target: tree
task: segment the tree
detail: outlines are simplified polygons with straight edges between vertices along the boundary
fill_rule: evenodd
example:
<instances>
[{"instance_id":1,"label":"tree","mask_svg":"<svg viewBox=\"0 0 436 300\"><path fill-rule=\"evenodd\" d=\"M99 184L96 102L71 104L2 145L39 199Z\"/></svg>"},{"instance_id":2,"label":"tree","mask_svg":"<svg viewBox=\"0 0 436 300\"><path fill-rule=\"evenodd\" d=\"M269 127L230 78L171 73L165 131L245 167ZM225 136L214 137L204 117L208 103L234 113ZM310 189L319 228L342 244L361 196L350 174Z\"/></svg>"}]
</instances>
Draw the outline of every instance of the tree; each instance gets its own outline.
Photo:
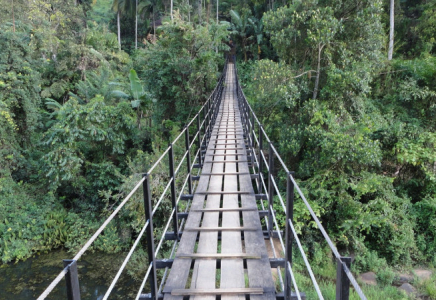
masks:
<instances>
[{"instance_id":1,"label":"tree","mask_svg":"<svg viewBox=\"0 0 436 300\"><path fill-rule=\"evenodd\" d=\"M158 4L158 0L144 0L139 3L138 10L140 15L144 15L147 13L152 16L153 28L153 35L157 34L156 33L156 27L155 14L155 10Z\"/></svg>"},{"instance_id":2,"label":"tree","mask_svg":"<svg viewBox=\"0 0 436 300\"><path fill-rule=\"evenodd\" d=\"M52 116L54 120L51 127L45 132L42 143L50 150L43 156L44 170L51 183L51 188L56 192L61 185L63 189L58 191L61 195L68 196L71 200L81 198L84 194L89 193L88 201L97 206L102 206L98 203L99 195L94 191L115 190L120 183L117 175L120 171L119 165L122 158L129 150L126 146L126 142L131 138L134 128L133 112L129 103L123 101L114 106L106 104L102 96L98 95L85 105L80 105L76 99L71 99L63 105L51 100L47 101L46 105L53 111Z\"/></svg>"},{"instance_id":3,"label":"tree","mask_svg":"<svg viewBox=\"0 0 436 300\"><path fill-rule=\"evenodd\" d=\"M239 43L244 54L244 61L247 61L247 46L249 42L249 41L252 37L249 36L250 22L249 23L248 11L245 10L242 15L242 16L237 13L236 11L230 9L230 13L232 22L232 33L236 38Z\"/></svg>"},{"instance_id":4,"label":"tree","mask_svg":"<svg viewBox=\"0 0 436 300\"><path fill-rule=\"evenodd\" d=\"M263 38L263 24L262 19L258 20L257 19L253 17L254 18L249 18L249 21L252 26L253 30L254 30L254 34L256 38L257 48L257 57L259 61L260 59L261 50L260 46L262 42Z\"/></svg>"},{"instance_id":5,"label":"tree","mask_svg":"<svg viewBox=\"0 0 436 300\"><path fill-rule=\"evenodd\" d=\"M181 122L185 122L208 95L215 85L216 76L218 71L218 63L223 59L215 53L215 47L222 47L222 42L227 36L226 25L221 25L214 23L209 24L208 27L201 26L195 27L190 23L182 21L176 13L174 17L174 22L160 27L162 34L155 44L143 50L137 58L136 64L143 67L137 69L140 78L147 78L146 85L146 90L156 98L157 102L153 116L156 124L162 124L163 119Z\"/></svg>"},{"instance_id":6,"label":"tree","mask_svg":"<svg viewBox=\"0 0 436 300\"><path fill-rule=\"evenodd\" d=\"M120 22L121 14L125 12L127 7L128 7L127 4L129 0L113 0L112 6L112 10L116 12L117 14L117 34L118 38L119 50L121 50L121 26Z\"/></svg>"},{"instance_id":7,"label":"tree","mask_svg":"<svg viewBox=\"0 0 436 300\"><path fill-rule=\"evenodd\" d=\"M388 60L392 60L393 51L394 45L394 12L395 0L390 0L390 28L389 41Z\"/></svg>"},{"instance_id":8,"label":"tree","mask_svg":"<svg viewBox=\"0 0 436 300\"><path fill-rule=\"evenodd\" d=\"M129 95L120 90L112 91L111 94L112 96L124 98L131 99L131 104L133 109L136 109L137 115L137 123L139 129L140 127L140 121L143 115L145 109L145 113L150 119L150 128L151 126L151 117L149 113L151 112L151 105L155 100L150 93L146 92L135 70L131 68L129 75L130 86L129 89Z\"/></svg>"}]
</instances>

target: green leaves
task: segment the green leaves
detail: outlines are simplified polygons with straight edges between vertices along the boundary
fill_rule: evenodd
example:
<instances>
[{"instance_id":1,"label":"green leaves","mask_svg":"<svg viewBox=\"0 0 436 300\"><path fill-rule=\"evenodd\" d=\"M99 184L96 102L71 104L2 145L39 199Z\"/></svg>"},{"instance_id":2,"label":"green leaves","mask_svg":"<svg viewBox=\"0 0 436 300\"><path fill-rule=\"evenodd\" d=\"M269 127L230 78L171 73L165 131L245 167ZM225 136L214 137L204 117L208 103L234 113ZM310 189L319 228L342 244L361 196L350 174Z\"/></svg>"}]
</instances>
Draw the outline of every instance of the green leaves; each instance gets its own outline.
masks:
<instances>
[{"instance_id":1,"label":"green leaves","mask_svg":"<svg viewBox=\"0 0 436 300\"><path fill-rule=\"evenodd\" d=\"M142 85L139 79L135 70L131 69L129 74L130 86L130 90L134 101L140 101L140 99L144 94L144 90ZM133 106L133 102L132 105L132 107L137 107L140 105L138 104L135 105L137 106Z\"/></svg>"},{"instance_id":2,"label":"green leaves","mask_svg":"<svg viewBox=\"0 0 436 300\"><path fill-rule=\"evenodd\" d=\"M405 138L400 141L396 145L394 150L397 158L400 163L407 163L420 168L428 178L430 180L434 182L436 181L436 171L435 167L436 163L436 133L430 132L423 132L417 137L410 139Z\"/></svg>"},{"instance_id":3,"label":"green leaves","mask_svg":"<svg viewBox=\"0 0 436 300\"><path fill-rule=\"evenodd\" d=\"M127 103L123 102L115 106L106 105L102 97L98 96L85 105L79 105L73 98L61 107L57 106L57 121L47 132L43 140L44 144L50 147L50 151L43 157L46 173L55 189L63 182L69 182L76 185L85 174L85 170L92 167L90 163L104 163L108 160L115 162L113 155L122 154L126 152L125 142L130 138L133 130L133 123L132 112Z\"/></svg>"},{"instance_id":4,"label":"green leaves","mask_svg":"<svg viewBox=\"0 0 436 300\"><path fill-rule=\"evenodd\" d=\"M221 55L215 52L216 47L223 47L222 42L228 34L225 25L219 24L212 24L207 27L199 26L194 28L191 23L184 22L176 18L174 24L167 24L159 28L162 33L156 44L138 52L134 65L141 66L137 69L139 77L144 80L145 90L153 97L145 96L157 101L158 105L154 106L153 117L156 124L162 124L162 120L169 119L184 122L209 95L209 93L214 87L219 74L218 67L218 62L223 61Z\"/></svg>"}]
</instances>

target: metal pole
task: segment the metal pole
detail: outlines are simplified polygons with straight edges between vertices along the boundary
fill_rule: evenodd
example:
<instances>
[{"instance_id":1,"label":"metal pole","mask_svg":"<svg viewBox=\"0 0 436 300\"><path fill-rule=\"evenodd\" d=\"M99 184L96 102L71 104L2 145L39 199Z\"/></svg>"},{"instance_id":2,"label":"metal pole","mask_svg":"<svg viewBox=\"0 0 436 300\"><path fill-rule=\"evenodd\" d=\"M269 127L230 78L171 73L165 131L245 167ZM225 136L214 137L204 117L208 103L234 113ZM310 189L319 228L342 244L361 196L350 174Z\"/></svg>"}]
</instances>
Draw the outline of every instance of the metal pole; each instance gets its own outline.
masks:
<instances>
[{"instance_id":1,"label":"metal pole","mask_svg":"<svg viewBox=\"0 0 436 300\"><path fill-rule=\"evenodd\" d=\"M149 281L151 290L151 296L152 300L158 300L157 294L158 290L157 286L156 267L155 257L154 252L155 252L153 232L152 209L151 201L150 182L150 175L145 173L145 179L143 185L144 206L146 222L149 221L146 231L147 247L148 256L149 260L149 264L151 264L151 272L149 277Z\"/></svg>"},{"instance_id":2,"label":"metal pole","mask_svg":"<svg viewBox=\"0 0 436 300\"><path fill-rule=\"evenodd\" d=\"M294 176L295 172L287 172L287 180L286 203L286 220L290 220L293 224L293 217L294 195L294 185L292 181L290 176ZM289 261L292 267L292 254L293 238L291 229L288 221L286 221L286 242L285 257L286 261ZM285 283L285 300L291 299L292 283L288 268L288 264L286 262Z\"/></svg>"},{"instance_id":3,"label":"metal pole","mask_svg":"<svg viewBox=\"0 0 436 300\"><path fill-rule=\"evenodd\" d=\"M189 126L187 126L185 132L185 146L187 154L187 164L188 182L188 188L189 194L192 194L192 184L191 165L190 146L189 130Z\"/></svg>"},{"instance_id":4,"label":"metal pole","mask_svg":"<svg viewBox=\"0 0 436 300\"><path fill-rule=\"evenodd\" d=\"M172 208L176 210L175 211L173 219L173 229L175 236L178 241L178 214L177 216L178 209L176 199L177 199L176 188L176 182L175 184L176 179L174 167L174 157L173 146L172 142L169 146L169 148L170 148L168 153L169 161L169 172L170 180L172 180L170 186L171 194L171 198Z\"/></svg>"},{"instance_id":5,"label":"metal pole","mask_svg":"<svg viewBox=\"0 0 436 300\"><path fill-rule=\"evenodd\" d=\"M273 207L274 187L272 181L272 179L274 171L274 153L272 149L272 144L270 141L269 145L269 149L268 168L269 169L268 176L268 198L269 202L268 209L268 225L269 235L272 236L273 232L273 224L272 211Z\"/></svg>"},{"instance_id":6,"label":"metal pole","mask_svg":"<svg viewBox=\"0 0 436 300\"><path fill-rule=\"evenodd\" d=\"M259 124L259 156L258 160L259 162L258 171L259 175L258 186L258 190L259 194L262 194L263 186L262 187L263 177L263 173L262 175L263 169L263 164L264 162L262 157L263 145L263 135L262 131L263 125L261 124Z\"/></svg>"},{"instance_id":7,"label":"metal pole","mask_svg":"<svg viewBox=\"0 0 436 300\"><path fill-rule=\"evenodd\" d=\"M197 116L197 144L199 151L199 155L198 160L200 168L202 167L202 157L201 140L201 127L200 117L201 111L200 111Z\"/></svg>"},{"instance_id":8,"label":"metal pole","mask_svg":"<svg viewBox=\"0 0 436 300\"><path fill-rule=\"evenodd\" d=\"M210 139L210 131L209 133L210 128L211 112L211 107L210 103L211 99L213 99L214 96L212 96L212 97L208 99L207 104L207 111L205 127L206 133L206 144L208 144L208 142Z\"/></svg>"},{"instance_id":9,"label":"metal pole","mask_svg":"<svg viewBox=\"0 0 436 300\"><path fill-rule=\"evenodd\" d=\"M348 276L347 276L343 267L342 262L346 264L349 269L350 269L351 265L351 257L341 257L342 263L338 258L337 261L337 269L336 290L336 300L349 300L349 294L350 282Z\"/></svg>"},{"instance_id":10,"label":"metal pole","mask_svg":"<svg viewBox=\"0 0 436 300\"><path fill-rule=\"evenodd\" d=\"M252 164L254 167L254 162L255 150L254 152L255 146L255 122L254 115L253 111L251 111L252 121L251 120L252 125L251 138L252 143L251 148L252 159Z\"/></svg>"},{"instance_id":11,"label":"metal pole","mask_svg":"<svg viewBox=\"0 0 436 300\"><path fill-rule=\"evenodd\" d=\"M68 266L68 271L65 275L66 284L67 292L67 296L68 300L79 300L81 299L80 294L80 288L78 276L77 262L76 260L65 259L63 262L64 268Z\"/></svg>"}]
</instances>

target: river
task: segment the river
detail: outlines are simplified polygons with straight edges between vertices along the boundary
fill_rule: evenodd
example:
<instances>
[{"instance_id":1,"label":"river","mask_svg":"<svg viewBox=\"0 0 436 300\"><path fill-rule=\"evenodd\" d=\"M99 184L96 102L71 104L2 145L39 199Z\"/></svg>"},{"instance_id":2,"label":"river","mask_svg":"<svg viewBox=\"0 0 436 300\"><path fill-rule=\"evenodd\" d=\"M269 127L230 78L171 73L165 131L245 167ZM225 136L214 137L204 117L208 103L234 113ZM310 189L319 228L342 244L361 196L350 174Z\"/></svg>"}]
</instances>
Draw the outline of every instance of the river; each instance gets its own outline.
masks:
<instances>
[{"instance_id":1,"label":"river","mask_svg":"<svg viewBox=\"0 0 436 300\"><path fill-rule=\"evenodd\" d=\"M59 273L62 269L62 259L68 259L74 255L63 250L57 250L45 254L37 255L24 261L0 265L0 300L25 300L36 299ZM78 263L79 273L79 281L81 289L81 296L82 300L101 300L124 258L126 254L110 254L98 252L85 254ZM111 295L110 299L130 299L135 297L141 282L133 280L128 274L123 274ZM63 279L46 299L67 299L65 286L65 282Z\"/></svg>"}]
</instances>

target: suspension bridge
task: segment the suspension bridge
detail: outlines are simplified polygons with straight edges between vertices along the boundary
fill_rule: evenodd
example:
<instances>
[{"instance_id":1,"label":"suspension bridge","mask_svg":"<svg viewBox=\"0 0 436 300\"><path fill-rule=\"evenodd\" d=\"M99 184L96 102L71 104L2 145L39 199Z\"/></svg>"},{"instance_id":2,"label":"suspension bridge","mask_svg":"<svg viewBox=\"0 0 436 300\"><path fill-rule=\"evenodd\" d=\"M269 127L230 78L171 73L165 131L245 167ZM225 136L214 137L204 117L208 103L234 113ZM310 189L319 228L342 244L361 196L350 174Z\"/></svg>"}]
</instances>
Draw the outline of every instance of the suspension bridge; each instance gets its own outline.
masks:
<instances>
[{"instance_id":1,"label":"suspension bridge","mask_svg":"<svg viewBox=\"0 0 436 300\"><path fill-rule=\"evenodd\" d=\"M296 193L304 204L330 248L337 263L336 300L349 300L351 285L360 299L367 299L350 271L351 258L341 256L309 204L294 178L294 173L289 171L274 147L245 97L238 80L235 61L227 61L217 85L209 98L194 117L151 167L73 259L64 261L64 268L37 299L50 299L50 292L63 280L69 300L81 300L77 263L103 231L133 197L142 197L144 203L145 221L141 230L102 299L108 299L136 249L144 246L148 255L148 264L142 267L147 270L142 282L138 283L138 289L135 299L160 299L171 300L194 299L253 299L306 299L306 294L300 290L293 272L293 256L300 254L318 299L325 299L295 229L293 221L293 207ZM167 218L160 237L155 235L153 218L165 202L171 203L171 211L165 213ZM166 182L159 182L166 187L160 194L156 193L151 180L161 165L165 165L169 173ZM170 246L170 256L163 259L161 251L164 244ZM276 204L283 208L284 216L278 216L274 208ZM272 257L268 255L267 244L272 248ZM176 149L184 148L178 158ZM279 178L278 173L286 175L284 180ZM284 225L278 222L279 217L285 220ZM285 182L279 185L279 179Z\"/></svg>"}]
</instances>

